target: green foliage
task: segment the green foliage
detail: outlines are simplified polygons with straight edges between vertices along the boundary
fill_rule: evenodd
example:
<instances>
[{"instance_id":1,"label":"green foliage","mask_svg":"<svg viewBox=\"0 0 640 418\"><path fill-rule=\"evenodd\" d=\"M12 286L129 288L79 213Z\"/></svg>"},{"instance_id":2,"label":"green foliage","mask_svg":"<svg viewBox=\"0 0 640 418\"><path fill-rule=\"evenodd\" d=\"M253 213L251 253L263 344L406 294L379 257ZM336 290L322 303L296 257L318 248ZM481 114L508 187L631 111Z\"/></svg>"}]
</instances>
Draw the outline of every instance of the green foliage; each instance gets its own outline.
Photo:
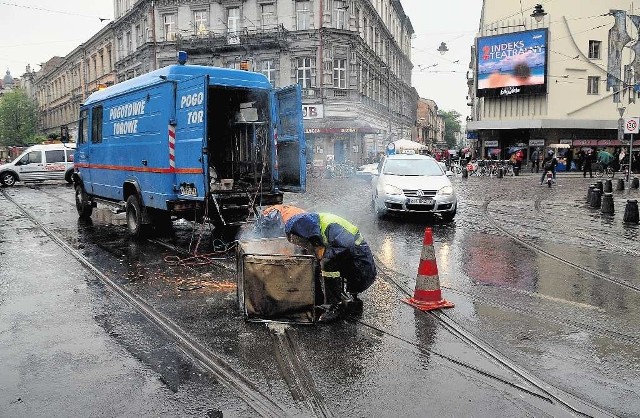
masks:
<instances>
[{"instance_id":1,"label":"green foliage","mask_svg":"<svg viewBox=\"0 0 640 418\"><path fill-rule=\"evenodd\" d=\"M0 97L0 144L5 145L26 145L34 142L36 131L37 109L36 103L27 96L24 90L20 89L16 89L6 93Z\"/></svg>"},{"instance_id":2,"label":"green foliage","mask_svg":"<svg viewBox=\"0 0 640 418\"><path fill-rule=\"evenodd\" d=\"M457 140L456 135L461 129L461 123L460 119L462 115L454 110L449 111L441 111L440 114L444 117L445 123L445 132L444 139L450 149L455 149L457 146L456 142Z\"/></svg>"}]
</instances>

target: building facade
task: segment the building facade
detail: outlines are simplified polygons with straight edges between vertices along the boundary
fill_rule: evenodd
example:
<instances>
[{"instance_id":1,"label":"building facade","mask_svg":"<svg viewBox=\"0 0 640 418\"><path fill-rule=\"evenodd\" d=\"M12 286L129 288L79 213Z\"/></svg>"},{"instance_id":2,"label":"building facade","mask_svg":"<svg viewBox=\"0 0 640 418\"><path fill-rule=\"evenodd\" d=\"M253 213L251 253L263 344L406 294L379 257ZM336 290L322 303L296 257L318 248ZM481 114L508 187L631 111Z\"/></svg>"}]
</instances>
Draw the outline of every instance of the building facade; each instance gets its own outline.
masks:
<instances>
[{"instance_id":1,"label":"building facade","mask_svg":"<svg viewBox=\"0 0 640 418\"><path fill-rule=\"evenodd\" d=\"M350 161L357 164L385 149L386 143L399 138L410 139L416 118L417 93L411 86L411 38L414 30L399 0L179 0L114 0L114 21L90 40L65 57L61 69L35 73L36 97L43 110L43 131L59 129L59 125L76 123L77 115L67 114L67 106L77 111L79 103L99 84L122 81L176 62L176 51L183 50L189 54L189 63L250 70L265 74L276 88L298 83L302 88L308 160ZM82 93L76 101L71 92L79 88ZM77 75L69 72L76 67Z\"/></svg>"},{"instance_id":2,"label":"building facade","mask_svg":"<svg viewBox=\"0 0 640 418\"><path fill-rule=\"evenodd\" d=\"M543 3L537 6L538 1L522 0L522 7L506 0L484 0L479 28L468 75L470 115L467 119L468 137L475 141L475 147L484 157L495 153L506 158L509 149L522 147L529 151L559 143L570 147L575 153L582 149L597 148L612 151L626 142L618 140L618 130L621 108L625 108L623 116L640 116L640 107L633 86L640 82L640 58L635 58L632 49L636 45L639 20L624 11L628 6L628 1L616 0L589 3L576 0Z\"/></svg>"},{"instance_id":3,"label":"building facade","mask_svg":"<svg viewBox=\"0 0 640 418\"><path fill-rule=\"evenodd\" d=\"M444 143L445 125L444 117L440 115L438 105L432 99L419 98L417 106L416 134L414 140L427 146L429 150L441 149Z\"/></svg>"},{"instance_id":4,"label":"building facade","mask_svg":"<svg viewBox=\"0 0 640 418\"><path fill-rule=\"evenodd\" d=\"M28 67L23 77L25 89L30 96L35 98L38 105L39 115L39 131L45 135L54 134L60 134L62 127L66 127L71 135L71 140L77 139L78 121L80 104L92 93L102 87L115 83L113 40L112 24L109 24L86 42L76 48L65 57L54 57L44 63L39 71L33 71Z\"/></svg>"}]
</instances>

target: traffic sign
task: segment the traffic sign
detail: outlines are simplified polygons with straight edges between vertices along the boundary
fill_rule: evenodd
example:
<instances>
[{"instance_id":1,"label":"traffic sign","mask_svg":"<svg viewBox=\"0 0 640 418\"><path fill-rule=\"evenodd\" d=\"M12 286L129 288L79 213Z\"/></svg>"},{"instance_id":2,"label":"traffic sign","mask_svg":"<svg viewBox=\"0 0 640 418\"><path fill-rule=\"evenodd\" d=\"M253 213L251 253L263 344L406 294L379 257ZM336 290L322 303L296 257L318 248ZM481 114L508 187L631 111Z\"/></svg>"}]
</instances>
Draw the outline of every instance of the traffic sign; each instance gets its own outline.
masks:
<instances>
[{"instance_id":1,"label":"traffic sign","mask_svg":"<svg viewBox=\"0 0 640 418\"><path fill-rule=\"evenodd\" d=\"M624 123L624 134L637 134L640 132L639 127L640 129L640 117L628 117L630 118L625 118Z\"/></svg>"}]
</instances>

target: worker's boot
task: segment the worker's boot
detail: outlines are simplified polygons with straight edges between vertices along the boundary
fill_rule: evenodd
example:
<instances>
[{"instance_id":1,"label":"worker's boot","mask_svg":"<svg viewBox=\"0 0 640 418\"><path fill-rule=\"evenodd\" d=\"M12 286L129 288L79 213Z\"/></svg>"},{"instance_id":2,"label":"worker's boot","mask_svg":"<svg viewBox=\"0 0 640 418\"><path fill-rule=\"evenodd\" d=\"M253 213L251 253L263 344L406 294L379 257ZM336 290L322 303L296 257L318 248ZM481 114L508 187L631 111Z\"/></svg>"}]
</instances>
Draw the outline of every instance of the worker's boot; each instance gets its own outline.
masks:
<instances>
[{"instance_id":1,"label":"worker's boot","mask_svg":"<svg viewBox=\"0 0 640 418\"><path fill-rule=\"evenodd\" d=\"M347 300L346 307L346 314L352 316L361 316L363 312L363 301L358 298L358 293L351 293L351 299Z\"/></svg>"},{"instance_id":2,"label":"worker's boot","mask_svg":"<svg viewBox=\"0 0 640 418\"><path fill-rule=\"evenodd\" d=\"M342 281L340 277L329 277L323 276L323 287L325 312L319 317L318 322L325 323L332 322L341 318L344 314L344 309L341 298L342 288Z\"/></svg>"}]
</instances>

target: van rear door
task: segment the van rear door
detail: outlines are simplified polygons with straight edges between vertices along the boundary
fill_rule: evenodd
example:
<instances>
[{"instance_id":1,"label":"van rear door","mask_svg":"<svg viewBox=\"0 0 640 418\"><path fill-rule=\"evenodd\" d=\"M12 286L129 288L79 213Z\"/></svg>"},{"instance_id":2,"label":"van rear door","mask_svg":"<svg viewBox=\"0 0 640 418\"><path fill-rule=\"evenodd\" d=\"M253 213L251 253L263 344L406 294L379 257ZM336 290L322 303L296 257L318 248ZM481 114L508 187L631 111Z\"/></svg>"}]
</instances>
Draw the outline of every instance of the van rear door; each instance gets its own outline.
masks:
<instances>
[{"instance_id":1,"label":"van rear door","mask_svg":"<svg viewBox=\"0 0 640 418\"><path fill-rule=\"evenodd\" d=\"M297 84L275 90L274 97L274 113L273 118L277 135L276 141L277 145L276 152L271 154L275 159L275 175L280 189L286 191L304 192L306 187L306 148L303 129L301 95L301 88Z\"/></svg>"},{"instance_id":2,"label":"van rear door","mask_svg":"<svg viewBox=\"0 0 640 418\"><path fill-rule=\"evenodd\" d=\"M169 137L171 142L171 131L173 127L175 133L174 137L175 145L174 155L170 157L170 169L175 170L178 190L177 194L180 199L197 200L202 200L208 192L208 165L206 149L207 143L206 132L207 114L206 110L207 98L208 76L200 76L178 82L176 96L176 125L169 127Z\"/></svg>"}]
</instances>

